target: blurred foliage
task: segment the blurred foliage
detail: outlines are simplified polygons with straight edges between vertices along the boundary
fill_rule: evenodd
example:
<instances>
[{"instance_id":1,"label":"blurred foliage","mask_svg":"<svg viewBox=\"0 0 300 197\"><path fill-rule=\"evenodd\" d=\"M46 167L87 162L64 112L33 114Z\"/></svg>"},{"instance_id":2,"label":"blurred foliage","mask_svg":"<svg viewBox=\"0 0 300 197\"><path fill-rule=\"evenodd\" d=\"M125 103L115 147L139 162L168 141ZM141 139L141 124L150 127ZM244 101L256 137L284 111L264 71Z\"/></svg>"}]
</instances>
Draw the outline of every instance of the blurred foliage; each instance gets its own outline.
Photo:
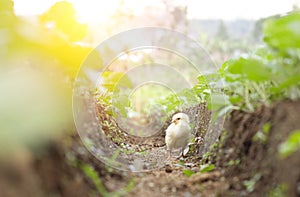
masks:
<instances>
[{"instance_id":1,"label":"blurred foliage","mask_svg":"<svg viewBox=\"0 0 300 197\"><path fill-rule=\"evenodd\" d=\"M269 123L265 123L267 124L264 124L262 129L257 132L253 137L253 139L252 137L253 141L260 142L264 144L267 142L267 137L271 127L271 124Z\"/></svg>"},{"instance_id":2,"label":"blurred foliage","mask_svg":"<svg viewBox=\"0 0 300 197\"><path fill-rule=\"evenodd\" d=\"M201 173L210 172L215 169L215 165L213 164L204 164L200 166L200 171Z\"/></svg>"},{"instance_id":3,"label":"blurred foliage","mask_svg":"<svg viewBox=\"0 0 300 197\"><path fill-rule=\"evenodd\" d=\"M300 25L300 14L299 12L295 12L290 14L286 16L281 17L277 19L271 19L266 21L264 25L264 41L270 46L285 53L288 53L287 49L299 49L300 47L300 31L299 33Z\"/></svg>"},{"instance_id":4,"label":"blurred foliage","mask_svg":"<svg viewBox=\"0 0 300 197\"><path fill-rule=\"evenodd\" d=\"M216 35L219 39L224 40L228 39L229 37L226 26L225 25L224 21L221 20L217 31Z\"/></svg>"},{"instance_id":5,"label":"blurred foliage","mask_svg":"<svg viewBox=\"0 0 300 197\"><path fill-rule=\"evenodd\" d=\"M261 178L262 176L260 174L256 174L249 180L247 180L243 181L243 185L244 185L247 191L248 192L250 193L254 191L256 182L258 182Z\"/></svg>"},{"instance_id":6,"label":"blurred foliage","mask_svg":"<svg viewBox=\"0 0 300 197\"><path fill-rule=\"evenodd\" d=\"M225 62L219 71L220 75L220 78L224 80L224 90L226 94L230 96L231 104L248 111L253 111L255 107L261 103L268 104L273 101L280 100L287 98L292 99L296 99L300 98L300 91L299 87L300 71L299 67L300 61L299 51L300 47L296 44L298 39L300 39L299 28L299 12L286 15L276 19L272 18L268 20L264 23L264 36L265 46L258 49L252 54L234 59L229 60Z\"/></svg>"},{"instance_id":7,"label":"blurred foliage","mask_svg":"<svg viewBox=\"0 0 300 197\"><path fill-rule=\"evenodd\" d=\"M55 29L57 33L63 34L63 36L71 42L78 41L84 39L87 33L87 25L85 24L78 23L75 16L76 16L75 10L74 6L70 3L65 1L60 1L62 2L58 2L51 7L48 11L40 16L40 21L43 25L51 27Z\"/></svg>"},{"instance_id":8,"label":"blurred foliage","mask_svg":"<svg viewBox=\"0 0 300 197\"><path fill-rule=\"evenodd\" d=\"M183 172L184 175L188 177L192 176L192 175L196 173L189 169L184 169Z\"/></svg>"},{"instance_id":9,"label":"blurred foliage","mask_svg":"<svg viewBox=\"0 0 300 197\"><path fill-rule=\"evenodd\" d=\"M111 92L116 91L114 92L119 92L121 88L131 88L132 86L132 84L129 78L122 72L116 72L106 71L102 73L101 74L101 79L100 83L101 87L105 88L107 91Z\"/></svg>"},{"instance_id":10,"label":"blurred foliage","mask_svg":"<svg viewBox=\"0 0 300 197\"><path fill-rule=\"evenodd\" d=\"M296 152L300 150L300 130L295 130L297 131L293 131L286 140L286 141L280 144L279 147L279 153L280 157L285 158Z\"/></svg>"},{"instance_id":11,"label":"blurred foliage","mask_svg":"<svg viewBox=\"0 0 300 197\"><path fill-rule=\"evenodd\" d=\"M300 75L300 61L298 40L300 39L299 31L299 12L294 11L282 17L276 16L261 20L257 24L257 28L263 30L263 35L264 45L256 49L254 52L238 56L234 58L227 60L216 73L200 75L198 78L198 83L191 89L187 89L161 97L159 97L152 101L150 107L145 107L144 111L150 112L159 111L164 113L171 114L178 110L200 102L205 102L210 110L215 111L214 115L223 115L233 109L241 109L247 111L253 111L258 105L263 104L267 105L275 101L286 99L296 99L300 98L300 91L299 87ZM236 42L229 42L228 38L220 36L213 42L209 42L205 44L209 49L209 51L215 51L213 55L231 54L235 53L237 48L246 51L247 43L231 44ZM117 105L121 114L126 115L130 107L129 98L125 95L119 95ZM219 32L226 31L225 24L221 22L219 26ZM117 79L112 80L117 82Z\"/></svg>"},{"instance_id":12,"label":"blurred foliage","mask_svg":"<svg viewBox=\"0 0 300 197\"><path fill-rule=\"evenodd\" d=\"M288 188L289 187L285 184L279 184L275 187L270 192L269 190L268 196L271 197L287 197L286 193Z\"/></svg>"},{"instance_id":13,"label":"blurred foliage","mask_svg":"<svg viewBox=\"0 0 300 197\"><path fill-rule=\"evenodd\" d=\"M9 0L0 0L0 57L1 61L0 72L0 89L1 93L0 102L0 143L3 147L0 151L0 155L10 155L11 151L14 151L25 146L38 150L37 145L43 144L49 139L55 137L59 137L62 132L68 131L73 129L72 122L71 99L72 83L79 67L87 55L92 51L93 47L83 46L78 43L86 36L87 26L76 21L74 9L70 3L66 2L59 2L54 5L48 11L37 18L31 18L16 16L14 12L13 1ZM101 65L101 60L99 55L95 55L94 64Z\"/></svg>"},{"instance_id":14,"label":"blurred foliage","mask_svg":"<svg viewBox=\"0 0 300 197\"><path fill-rule=\"evenodd\" d=\"M215 114L221 116L233 109L240 109L248 111L253 111L259 105L263 103L267 105L274 101L285 99L296 99L300 98L300 91L299 87L300 75L300 58L299 54L300 48L297 43L300 38L299 31L299 12L293 12L285 16L280 17L276 16L265 19L261 21L263 29L263 34L265 45L259 48L252 53L225 61L217 73L206 74L198 76L198 82L191 90L183 92L181 96L185 96L188 98L194 98L196 94L200 98L191 100L200 102L205 102L210 110L217 111ZM179 98L180 93L169 97L159 102L166 107L167 111L174 112L174 109L182 104ZM227 53L231 53L230 48L235 49L240 47L225 46L222 50L222 44L227 44L225 37L223 40L219 40L219 45L211 46L213 50L219 48L221 53L227 49ZM224 24L220 23L219 29L225 29ZM183 103L187 104L190 100L186 99Z\"/></svg>"},{"instance_id":15,"label":"blurred foliage","mask_svg":"<svg viewBox=\"0 0 300 197\"><path fill-rule=\"evenodd\" d=\"M105 197L116 197L123 196L130 192L135 186L136 184L134 180L135 179L130 180L126 186L125 187L113 192L111 192L107 191L102 182L102 181L97 172L93 167L87 164L81 164L81 166L80 166L82 170L88 178L92 181L96 188L98 193L102 196Z\"/></svg>"}]
</instances>

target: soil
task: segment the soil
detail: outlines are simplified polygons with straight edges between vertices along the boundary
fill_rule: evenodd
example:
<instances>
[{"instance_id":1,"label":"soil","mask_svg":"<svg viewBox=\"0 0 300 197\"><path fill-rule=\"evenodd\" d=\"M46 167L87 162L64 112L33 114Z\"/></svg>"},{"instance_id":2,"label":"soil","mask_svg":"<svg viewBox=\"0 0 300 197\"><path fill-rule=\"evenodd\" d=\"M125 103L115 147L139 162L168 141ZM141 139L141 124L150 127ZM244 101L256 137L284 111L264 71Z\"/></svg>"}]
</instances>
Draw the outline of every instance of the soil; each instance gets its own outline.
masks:
<instances>
[{"instance_id":1,"label":"soil","mask_svg":"<svg viewBox=\"0 0 300 197\"><path fill-rule=\"evenodd\" d=\"M170 162L162 162L159 168L144 172L138 172L121 171L110 168L99 161L85 148L77 134L67 135L64 139L49 143L45 148L39 151L23 148L11 160L0 162L0 196L6 197L25 196L81 196L164 196L262 196L300 196L300 150L285 158L279 158L278 153L278 146L285 141L291 132L300 128L300 101L283 101L269 106L260 106L255 112L251 113L240 111L234 111L227 115L223 130L220 130L220 125L209 127L211 113L206 109L205 105L200 105L184 110L189 114L194 125L194 134L197 140L190 147L189 151L184 158L174 159ZM128 143L132 150L137 151L141 149L151 151L153 157L163 158L165 153L164 137L163 128L155 137L139 139L128 135L122 136L122 131L108 128L104 132L113 139L117 135L121 136L122 141ZM82 168L87 165L92 167L100 178L101 182L93 180ZM214 169L204 172L200 172L200 168L206 164L214 164ZM263 130L266 124L270 125L269 131ZM264 139L256 137L263 133ZM210 139L216 138L213 144ZM212 135L217 132L222 135ZM132 181L133 186L127 186ZM112 127L117 129L116 124Z\"/></svg>"}]
</instances>

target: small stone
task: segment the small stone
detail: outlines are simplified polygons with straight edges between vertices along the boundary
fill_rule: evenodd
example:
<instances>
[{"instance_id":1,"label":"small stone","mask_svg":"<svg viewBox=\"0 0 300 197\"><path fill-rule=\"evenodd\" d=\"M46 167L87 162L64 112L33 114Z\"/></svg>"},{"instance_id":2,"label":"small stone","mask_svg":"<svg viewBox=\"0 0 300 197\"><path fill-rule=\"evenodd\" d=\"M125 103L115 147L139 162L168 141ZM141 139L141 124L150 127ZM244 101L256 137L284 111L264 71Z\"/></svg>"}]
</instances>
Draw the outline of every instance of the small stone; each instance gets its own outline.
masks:
<instances>
[{"instance_id":1,"label":"small stone","mask_svg":"<svg viewBox=\"0 0 300 197\"><path fill-rule=\"evenodd\" d=\"M189 167L191 167L195 165L192 163L185 163L184 166Z\"/></svg>"},{"instance_id":2,"label":"small stone","mask_svg":"<svg viewBox=\"0 0 300 197\"><path fill-rule=\"evenodd\" d=\"M235 176L234 178L233 176L233 181L235 182L239 182L239 178Z\"/></svg>"},{"instance_id":3,"label":"small stone","mask_svg":"<svg viewBox=\"0 0 300 197\"><path fill-rule=\"evenodd\" d=\"M149 187L154 187L156 185L152 182L151 182L149 183L148 184Z\"/></svg>"},{"instance_id":4,"label":"small stone","mask_svg":"<svg viewBox=\"0 0 300 197\"><path fill-rule=\"evenodd\" d=\"M191 170L194 172L198 172L199 171L199 167L193 167Z\"/></svg>"},{"instance_id":5,"label":"small stone","mask_svg":"<svg viewBox=\"0 0 300 197\"><path fill-rule=\"evenodd\" d=\"M171 191L174 193L178 190L177 189L176 187L172 187Z\"/></svg>"},{"instance_id":6,"label":"small stone","mask_svg":"<svg viewBox=\"0 0 300 197\"><path fill-rule=\"evenodd\" d=\"M220 181L224 182L225 181L225 177L221 177L220 180Z\"/></svg>"},{"instance_id":7,"label":"small stone","mask_svg":"<svg viewBox=\"0 0 300 197\"><path fill-rule=\"evenodd\" d=\"M168 173L172 173L173 170L171 166L170 165L166 165L166 167L165 171Z\"/></svg>"},{"instance_id":8,"label":"small stone","mask_svg":"<svg viewBox=\"0 0 300 197\"><path fill-rule=\"evenodd\" d=\"M166 193L168 191L168 187L167 186L163 186L165 187L161 188L161 192L164 193Z\"/></svg>"}]
</instances>

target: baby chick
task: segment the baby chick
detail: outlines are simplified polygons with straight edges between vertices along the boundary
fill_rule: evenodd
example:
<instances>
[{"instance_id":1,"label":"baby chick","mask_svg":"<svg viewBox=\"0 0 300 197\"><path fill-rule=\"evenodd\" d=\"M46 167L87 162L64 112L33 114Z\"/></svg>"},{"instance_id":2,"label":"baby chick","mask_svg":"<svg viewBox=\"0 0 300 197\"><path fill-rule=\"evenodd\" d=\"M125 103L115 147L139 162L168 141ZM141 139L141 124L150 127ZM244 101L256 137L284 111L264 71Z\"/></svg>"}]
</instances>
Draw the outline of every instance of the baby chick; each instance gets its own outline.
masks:
<instances>
[{"instance_id":1,"label":"baby chick","mask_svg":"<svg viewBox=\"0 0 300 197\"><path fill-rule=\"evenodd\" d=\"M188 115L184 113L178 113L172 116L172 122L169 126L166 131L165 141L167 146L168 154L168 159L170 159L172 149L177 149L181 148L181 156L183 156L185 147L186 147L190 139L191 128L190 128Z\"/></svg>"}]
</instances>

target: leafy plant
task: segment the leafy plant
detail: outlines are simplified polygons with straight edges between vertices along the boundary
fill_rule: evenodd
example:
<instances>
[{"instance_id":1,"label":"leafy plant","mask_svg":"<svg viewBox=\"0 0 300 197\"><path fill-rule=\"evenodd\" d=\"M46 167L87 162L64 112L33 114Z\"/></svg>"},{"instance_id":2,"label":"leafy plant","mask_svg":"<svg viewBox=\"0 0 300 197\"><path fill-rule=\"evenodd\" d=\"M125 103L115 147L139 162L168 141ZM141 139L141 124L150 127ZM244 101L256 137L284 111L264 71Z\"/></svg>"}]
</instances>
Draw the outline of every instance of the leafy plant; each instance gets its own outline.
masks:
<instances>
[{"instance_id":1,"label":"leafy plant","mask_svg":"<svg viewBox=\"0 0 300 197\"><path fill-rule=\"evenodd\" d=\"M184 175L188 177L193 176L191 175L195 174L192 170L188 169L184 169L186 170L183 170Z\"/></svg>"},{"instance_id":2,"label":"leafy plant","mask_svg":"<svg viewBox=\"0 0 300 197\"><path fill-rule=\"evenodd\" d=\"M80 166L83 171L88 178L90 178L90 179L93 183L97 189L97 190L101 195L105 197L106 195L107 197L109 193L104 186L100 178L94 168L89 165L85 164L83 164Z\"/></svg>"},{"instance_id":3,"label":"leafy plant","mask_svg":"<svg viewBox=\"0 0 300 197\"><path fill-rule=\"evenodd\" d=\"M281 143L278 148L279 150L279 154L281 158L285 158L289 156L298 150L300 150L300 130L296 130L291 133L285 142Z\"/></svg>"},{"instance_id":4,"label":"leafy plant","mask_svg":"<svg viewBox=\"0 0 300 197\"><path fill-rule=\"evenodd\" d=\"M219 71L221 79L224 79L224 87L223 91L229 96L229 100L231 104L240 108L246 111L253 111L258 105L262 103L267 105L274 101L288 98L291 99L296 99L300 98L300 55L299 57L300 46L297 41L300 40L300 35L299 31L300 23L300 13L291 13L291 14L275 19L271 19L267 20L264 26L264 36L265 46L258 49L253 53L236 59L232 59L225 62Z\"/></svg>"},{"instance_id":5,"label":"leafy plant","mask_svg":"<svg viewBox=\"0 0 300 197\"><path fill-rule=\"evenodd\" d=\"M247 192L248 192L250 193L254 191L255 186L256 182L260 180L261 176L260 174L256 174L249 180L247 180L243 181L243 184L246 188Z\"/></svg>"},{"instance_id":6,"label":"leafy plant","mask_svg":"<svg viewBox=\"0 0 300 197\"><path fill-rule=\"evenodd\" d=\"M201 173L208 172L212 172L210 171L214 170L215 166L214 164L203 164L205 165L201 165L200 167L200 171Z\"/></svg>"},{"instance_id":7,"label":"leafy plant","mask_svg":"<svg viewBox=\"0 0 300 197\"><path fill-rule=\"evenodd\" d=\"M267 139L267 136L271 127L271 124L270 123L266 123L265 125L264 123L262 130L260 130L253 136L253 140L256 141L263 142L261 143L266 143Z\"/></svg>"},{"instance_id":8,"label":"leafy plant","mask_svg":"<svg viewBox=\"0 0 300 197\"><path fill-rule=\"evenodd\" d=\"M113 192L108 192L104 186L101 179L98 175L95 169L91 166L87 164L81 164L80 167L82 170L86 175L92 181L100 195L104 197L118 197L126 195L129 192L135 187L135 181L134 179L130 180L128 184L125 187Z\"/></svg>"},{"instance_id":9,"label":"leafy plant","mask_svg":"<svg viewBox=\"0 0 300 197\"><path fill-rule=\"evenodd\" d=\"M287 185L285 184L280 184L278 185L270 191L269 192L268 196L273 197L286 197Z\"/></svg>"}]
</instances>

